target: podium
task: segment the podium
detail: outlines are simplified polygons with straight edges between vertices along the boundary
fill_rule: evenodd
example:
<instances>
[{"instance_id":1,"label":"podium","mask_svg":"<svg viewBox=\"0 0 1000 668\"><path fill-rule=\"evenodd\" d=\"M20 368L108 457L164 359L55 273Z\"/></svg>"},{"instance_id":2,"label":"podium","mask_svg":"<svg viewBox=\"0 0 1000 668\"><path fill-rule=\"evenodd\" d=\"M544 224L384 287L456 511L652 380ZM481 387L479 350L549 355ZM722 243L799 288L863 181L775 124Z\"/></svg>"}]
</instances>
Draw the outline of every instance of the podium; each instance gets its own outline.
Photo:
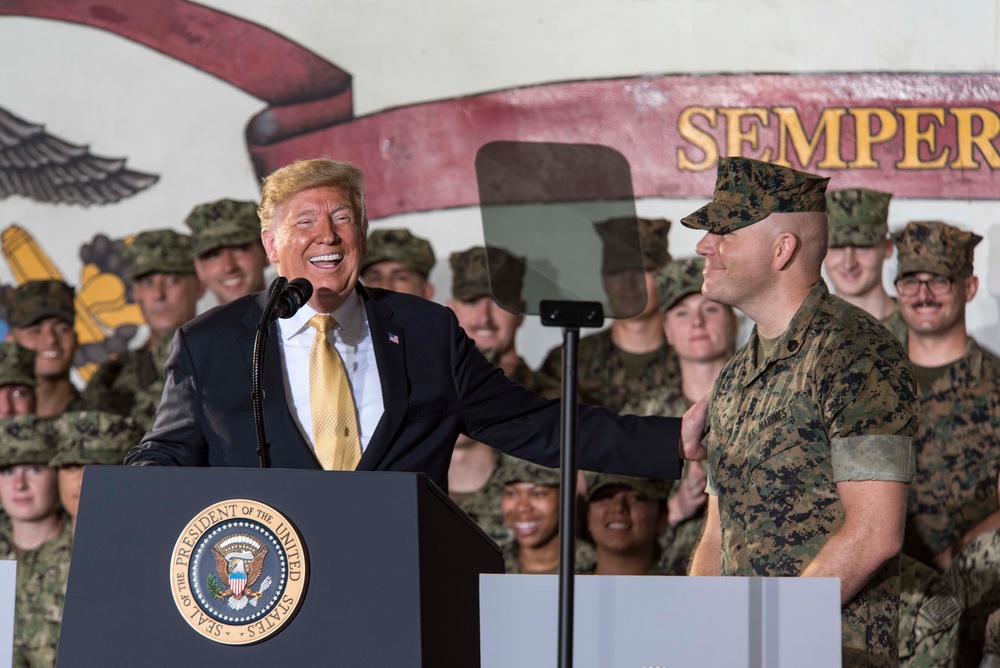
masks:
<instances>
[{"instance_id":1,"label":"podium","mask_svg":"<svg viewBox=\"0 0 1000 668\"><path fill-rule=\"evenodd\" d=\"M503 573L503 559L498 547L423 474L383 472L336 472L276 469L121 467L88 467L85 473L58 654L59 667L137 665L148 666L209 665L478 666L480 658L478 590L480 573Z\"/></svg>"}]
</instances>

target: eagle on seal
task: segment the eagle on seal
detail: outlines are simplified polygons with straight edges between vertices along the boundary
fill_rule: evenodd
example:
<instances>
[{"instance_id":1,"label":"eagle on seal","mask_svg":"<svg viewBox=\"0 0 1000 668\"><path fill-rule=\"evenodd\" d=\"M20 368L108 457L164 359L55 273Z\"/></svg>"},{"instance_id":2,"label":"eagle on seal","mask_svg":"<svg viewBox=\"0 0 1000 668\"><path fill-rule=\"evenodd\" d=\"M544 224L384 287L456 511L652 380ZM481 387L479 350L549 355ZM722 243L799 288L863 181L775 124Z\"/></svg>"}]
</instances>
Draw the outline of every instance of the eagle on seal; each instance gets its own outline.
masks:
<instances>
[{"instance_id":1,"label":"eagle on seal","mask_svg":"<svg viewBox=\"0 0 1000 668\"><path fill-rule=\"evenodd\" d=\"M228 604L235 609L243 609L249 598L260 599L262 591L254 591L252 587L260 577L264 561L268 551L266 547L260 545L258 550L249 549L256 541L247 541L248 544L238 546L230 545L225 554L218 544L213 547L217 572L226 589L216 594L219 599L229 598Z\"/></svg>"}]
</instances>

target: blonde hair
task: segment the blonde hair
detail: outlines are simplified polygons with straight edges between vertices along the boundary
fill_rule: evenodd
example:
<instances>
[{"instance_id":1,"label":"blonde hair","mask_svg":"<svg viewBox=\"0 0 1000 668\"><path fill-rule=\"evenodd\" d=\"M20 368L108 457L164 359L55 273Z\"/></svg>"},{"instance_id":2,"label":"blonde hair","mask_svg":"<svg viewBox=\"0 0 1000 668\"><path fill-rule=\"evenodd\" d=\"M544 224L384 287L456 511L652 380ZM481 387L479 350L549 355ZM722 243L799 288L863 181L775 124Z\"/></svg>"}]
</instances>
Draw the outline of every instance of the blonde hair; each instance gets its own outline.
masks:
<instances>
[{"instance_id":1,"label":"blonde hair","mask_svg":"<svg viewBox=\"0 0 1000 668\"><path fill-rule=\"evenodd\" d=\"M336 187L346 191L353 206L357 224L366 239L368 232L364 187L364 175L360 168L350 163L319 158L297 161L275 171L263 179L261 202L258 211L262 229L270 229L275 208L282 204L300 192L317 187Z\"/></svg>"}]
</instances>

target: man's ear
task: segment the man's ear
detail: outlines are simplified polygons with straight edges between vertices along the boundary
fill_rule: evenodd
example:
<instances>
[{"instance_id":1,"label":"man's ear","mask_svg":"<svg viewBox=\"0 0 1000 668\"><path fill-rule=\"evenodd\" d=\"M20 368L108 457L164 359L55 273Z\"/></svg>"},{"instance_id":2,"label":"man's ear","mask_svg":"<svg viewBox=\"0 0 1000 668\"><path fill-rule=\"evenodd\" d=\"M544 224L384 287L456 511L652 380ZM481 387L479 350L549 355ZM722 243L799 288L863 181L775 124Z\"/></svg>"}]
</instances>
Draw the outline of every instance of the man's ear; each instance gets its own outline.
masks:
<instances>
[{"instance_id":1,"label":"man's ear","mask_svg":"<svg viewBox=\"0 0 1000 668\"><path fill-rule=\"evenodd\" d=\"M773 247L773 268L779 272L788 268L801 244L800 240L795 234L785 231L779 233L775 239Z\"/></svg>"},{"instance_id":2,"label":"man's ear","mask_svg":"<svg viewBox=\"0 0 1000 668\"><path fill-rule=\"evenodd\" d=\"M978 290L979 280L977 276L973 275L966 278L966 292L965 299L966 303L970 302L975 296Z\"/></svg>"},{"instance_id":3,"label":"man's ear","mask_svg":"<svg viewBox=\"0 0 1000 668\"><path fill-rule=\"evenodd\" d=\"M278 265L277 248L276 249L277 244L273 230L269 227L261 230L261 241L264 247L266 256L270 264L274 265Z\"/></svg>"}]
</instances>

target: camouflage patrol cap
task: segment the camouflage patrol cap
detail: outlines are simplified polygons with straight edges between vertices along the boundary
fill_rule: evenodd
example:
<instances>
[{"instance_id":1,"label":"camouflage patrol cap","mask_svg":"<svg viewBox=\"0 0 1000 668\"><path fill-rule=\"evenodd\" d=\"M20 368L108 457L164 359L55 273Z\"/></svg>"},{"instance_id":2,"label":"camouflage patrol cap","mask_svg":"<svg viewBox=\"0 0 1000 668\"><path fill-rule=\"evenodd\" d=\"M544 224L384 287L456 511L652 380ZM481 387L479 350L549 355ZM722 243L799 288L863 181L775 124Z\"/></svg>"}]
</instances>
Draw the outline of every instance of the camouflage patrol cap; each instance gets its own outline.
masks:
<instances>
[{"instance_id":1,"label":"camouflage patrol cap","mask_svg":"<svg viewBox=\"0 0 1000 668\"><path fill-rule=\"evenodd\" d=\"M467 301L491 295L490 269L495 279L492 285L496 301L503 305L517 305L519 311L524 311L524 302L522 292L526 268L525 260L501 248L476 246L462 252L453 252L450 257L450 265L453 273L452 284L452 298L458 301Z\"/></svg>"},{"instance_id":2,"label":"camouflage patrol cap","mask_svg":"<svg viewBox=\"0 0 1000 668\"><path fill-rule=\"evenodd\" d=\"M152 273L191 274L195 272L191 239L188 235L181 234L169 229L142 232L136 236L130 244L126 246L124 253L132 279L135 280Z\"/></svg>"},{"instance_id":3,"label":"camouflage patrol cap","mask_svg":"<svg viewBox=\"0 0 1000 668\"><path fill-rule=\"evenodd\" d=\"M1 342L0 347L0 386L15 385L23 385L32 387L36 386L35 371L35 363L36 353L13 342Z\"/></svg>"},{"instance_id":4,"label":"camouflage patrol cap","mask_svg":"<svg viewBox=\"0 0 1000 668\"><path fill-rule=\"evenodd\" d=\"M660 301L660 309L664 312L669 310L685 297L691 294L700 293L703 283L704 257L697 256L673 262L667 265L657 272L655 276L655 282Z\"/></svg>"},{"instance_id":5,"label":"camouflage patrol cap","mask_svg":"<svg viewBox=\"0 0 1000 668\"><path fill-rule=\"evenodd\" d=\"M620 217L597 222L594 226L602 242L602 263L601 272L607 274L637 270L634 264L637 254L634 242L634 229L638 227L638 235L641 246L642 267L643 271L656 271L671 261L668 246L668 233L672 222L663 218L654 219L626 217Z\"/></svg>"},{"instance_id":6,"label":"camouflage patrol cap","mask_svg":"<svg viewBox=\"0 0 1000 668\"><path fill-rule=\"evenodd\" d=\"M364 272L366 268L374 264L385 261L400 262L407 265L427 279L436 261L434 253L430 243L425 239L415 236L408 229L381 229L371 232L368 241L368 249L362 259L360 271Z\"/></svg>"},{"instance_id":7,"label":"camouflage patrol cap","mask_svg":"<svg viewBox=\"0 0 1000 668\"><path fill-rule=\"evenodd\" d=\"M891 235L898 251L897 278L913 273L927 272L951 278L972 271L974 247L982 240L981 236L952 226L940 221L914 221L907 224L905 228Z\"/></svg>"},{"instance_id":8,"label":"camouflage patrol cap","mask_svg":"<svg viewBox=\"0 0 1000 668\"><path fill-rule=\"evenodd\" d=\"M55 453L55 446L51 429L50 421L38 418L33 415L20 415L12 417L0 419L0 468L26 464L47 465Z\"/></svg>"},{"instance_id":9,"label":"camouflage patrol cap","mask_svg":"<svg viewBox=\"0 0 1000 668\"><path fill-rule=\"evenodd\" d=\"M65 412L53 421L52 429L57 450L48 463L52 467L93 464L110 465L121 465L129 449L138 443L143 434L134 421L130 418L100 411L89 410Z\"/></svg>"},{"instance_id":10,"label":"camouflage patrol cap","mask_svg":"<svg viewBox=\"0 0 1000 668\"><path fill-rule=\"evenodd\" d=\"M228 246L236 246L261 240L261 226L256 203L249 201L241 201L229 199L223 199L196 206L184 221L192 231L193 254L197 257L215 249Z\"/></svg>"},{"instance_id":11,"label":"camouflage patrol cap","mask_svg":"<svg viewBox=\"0 0 1000 668\"><path fill-rule=\"evenodd\" d=\"M512 457L504 459L504 465L498 470L499 482L504 485L521 482L529 482L539 485L556 487L560 485L560 469L544 467L525 460Z\"/></svg>"},{"instance_id":12,"label":"camouflage patrol cap","mask_svg":"<svg viewBox=\"0 0 1000 668\"><path fill-rule=\"evenodd\" d=\"M650 478L600 473L601 474L587 472L586 476L587 482L587 490L585 499L588 503L600 489L615 485L624 485L632 489L651 501L664 501L668 498L671 486L671 481Z\"/></svg>"},{"instance_id":13,"label":"camouflage patrol cap","mask_svg":"<svg viewBox=\"0 0 1000 668\"><path fill-rule=\"evenodd\" d=\"M74 289L60 280L39 280L27 282L6 294L6 307L8 323L14 327L27 327L47 317L57 317L72 325L75 320Z\"/></svg>"},{"instance_id":14,"label":"camouflage patrol cap","mask_svg":"<svg viewBox=\"0 0 1000 668\"><path fill-rule=\"evenodd\" d=\"M746 158L720 158L713 201L681 220L685 227L705 230L717 234L724 234L756 223L775 213L826 212L825 190L829 179L778 165Z\"/></svg>"},{"instance_id":15,"label":"camouflage patrol cap","mask_svg":"<svg viewBox=\"0 0 1000 668\"><path fill-rule=\"evenodd\" d=\"M845 189L827 192L826 197L830 248L847 246L870 247L886 238L888 231L888 209L892 194L859 188L857 189Z\"/></svg>"}]
</instances>

